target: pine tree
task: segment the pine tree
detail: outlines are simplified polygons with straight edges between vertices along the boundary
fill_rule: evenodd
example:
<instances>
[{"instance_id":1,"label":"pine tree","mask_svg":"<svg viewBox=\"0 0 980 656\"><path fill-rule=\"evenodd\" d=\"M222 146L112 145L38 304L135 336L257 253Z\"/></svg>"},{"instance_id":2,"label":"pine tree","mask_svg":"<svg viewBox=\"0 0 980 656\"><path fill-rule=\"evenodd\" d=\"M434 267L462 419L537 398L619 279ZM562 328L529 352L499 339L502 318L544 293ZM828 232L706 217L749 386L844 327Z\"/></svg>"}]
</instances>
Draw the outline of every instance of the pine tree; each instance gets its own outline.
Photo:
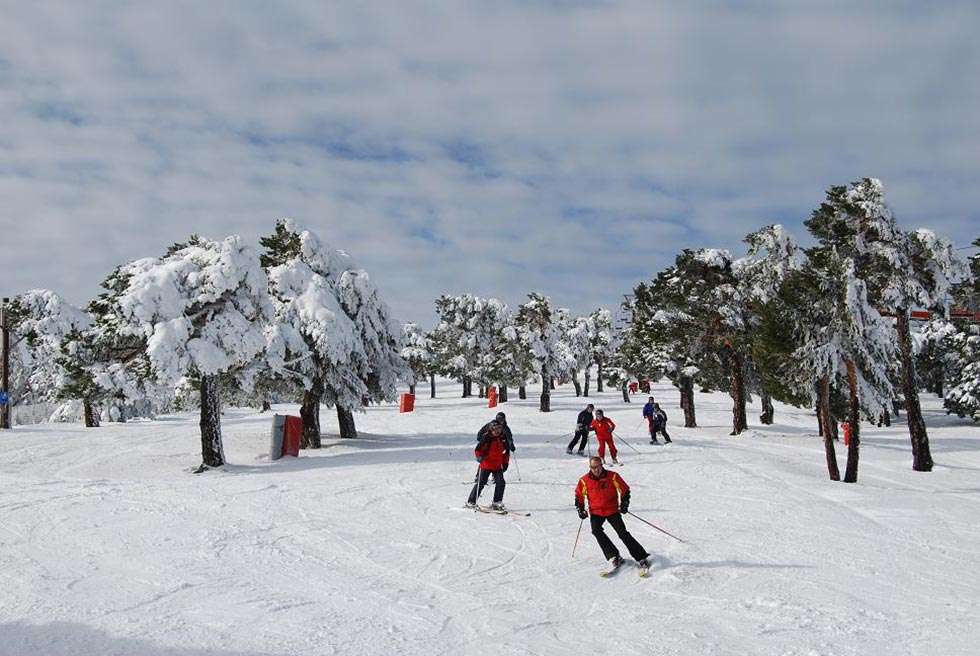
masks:
<instances>
[{"instance_id":1,"label":"pine tree","mask_svg":"<svg viewBox=\"0 0 980 656\"><path fill-rule=\"evenodd\" d=\"M819 244L807 252L825 299L830 301L826 331L833 338L820 346L824 352L815 354L830 371L837 371L842 364L848 381L851 436L844 482L856 482L859 456L861 410L877 420L895 395L888 371L897 358L895 333L873 305L866 278L873 281L877 292L875 261L879 239L892 234L893 222L884 205L881 184L877 180L866 178L847 186L834 186L827 191L826 199L805 223Z\"/></svg>"},{"instance_id":2,"label":"pine tree","mask_svg":"<svg viewBox=\"0 0 980 656\"><path fill-rule=\"evenodd\" d=\"M272 309L267 296L268 282L255 253L235 235L218 242L196 237L185 244L176 244L163 257L137 260L121 267L111 274L105 284L107 290L94 304L96 339L104 344L117 364L139 370L142 376L151 376L176 388L189 377L199 380L202 469L224 464L220 416L219 377L226 374L238 376L242 385L248 385L254 374L252 367L264 352L266 340L263 330L272 318Z\"/></svg>"},{"instance_id":3,"label":"pine tree","mask_svg":"<svg viewBox=\"0 0 980 656\"><path fill-rule=\"evenodd\" d=\"M568 367L568 361L560 346L561 338L561 329L558 323L558 313L547 296L531 292L528 301L520 306L517 314L516 325L521 338L530 351L536 364L536 372L540 377L542 388L539 407L541 412L550 412L550 394L552 379L564 375Z\"/></svg>"},{"instance_id":4,"label":"pine tree","mask_svg":"<svg viewBox=\"0 0 980 656\"><path fill-rule=\"evenodd\" d=\"M301 395L301 415L304 427L301 447L321 448L320 406L326 391L330 390L331 405L339 401L347 407L357 407L368 390L357 374L354 355L361 347L356 328L338 300L337 276L347 265L347 256L326 246L310 231L300 230L292 220L279 220L272 234L259 240L265 251L260 259L268 277L275 318L271 327L268 354L269 370L262 375L269 389Z\"/></svg>"},{"instance_id":5,"label":"pine tree","mask_svg":"<svg viewBox=\"0 0 980 656\"><path fill-rule=\"evenodd\" d=\"M429 376L433 376L432 365L434 357L428 337L424 332L420 331L416 323L405 323L402 327L402 345L401 356L408 365L412 373L409 392L414 395L417 382Z\"/></svg>"}]
</instances>

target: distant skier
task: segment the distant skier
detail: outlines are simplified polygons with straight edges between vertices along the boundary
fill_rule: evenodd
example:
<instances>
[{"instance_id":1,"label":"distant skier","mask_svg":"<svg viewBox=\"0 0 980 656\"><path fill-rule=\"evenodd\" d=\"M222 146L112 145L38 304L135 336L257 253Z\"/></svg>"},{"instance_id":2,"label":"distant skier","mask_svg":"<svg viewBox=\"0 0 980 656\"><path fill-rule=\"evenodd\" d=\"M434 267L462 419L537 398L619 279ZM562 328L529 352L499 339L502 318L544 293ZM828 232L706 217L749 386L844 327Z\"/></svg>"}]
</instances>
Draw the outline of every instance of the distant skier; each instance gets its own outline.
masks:
<instances>
[{"instance_id":1,"label":"distant skier","mask_svg":"<svg viewBox=\"0 0 980 656\"><path fill-rule=\"evenodd\" d=\"M479 441L486 438L489 434L491 428L495 425L501 426L507 441L509 451L516 451L516 447L514 443L513 434L506 421L506 415L502 412L498 412L493 420L484 425L478 432L477 436Z\"/></svg>"},{"instance_id":2,"label":"distant skier","mask_svg":"<svg viewBox=\"0 0 980 656\"><path fill-rule=\"evenodd\" d=\"M651 437L650 444L658 444L657 433L662 433L664 438L664 443L671 443L672 441L666 430L667 418L666 412L657 404L655 403L650 425L651 429L650 433Z\"/></svg>"},{"instance_id":3,"label":"distant skier","mask_svg":"<svg viewBox=\"0 0 980 656\"><path fill-rule=\"evenodd\" d=\"M653 396L649 396L647 403L643 406L642 415L647 422L648 426L648 431L652 441L654 437L653 420L655 401Z\"/></svg>"},{"instance_id":4,"label":"distant skier","mask_svg":"<svg viewBox=\"0 0 980 656\"><path fill-rule=\"evenodd\" d=\"M622 515L628 512L630 501L630 488L618 473L604 469L601 458L592 456L589 460L589 473L581 477L576 486L575 493L575 504L580 518L590 517L591 530L605 557L613 567L610 573L619 567L623 562L618 549L604 531L603 524L608 521L639 566L645 571L649 566L648 558L649 554L626 529ZM588 513L585 508L585 500L588 500Z\"/></svg>"},{"instance_id":5,"label":"distant skier","mask_svg":"<svg viewBox=\"0 0 980 656\"><path fill-rule=\"evenodd\" d=\"M588 435L589 431L593 430L592 425L594 419L593 414L594 408L594 404L588 404L583 411L579 412L576 422L576 431L572 439L567 448L566 453L572 454L576 444L581 440L577 450L578 455L583 455L588 441Z\"/></svg>"},{"instance_id":6,"label":"distant skier","mask_svg":"<svg viewBox=\"0 0 980 656\"><path fill-rule=\"evenodd\" d=\"M503 498L506 484L503 473L508 469L511 449L503 425L494 421L485 426L486 434L480 438L474 453L479 465L477 479L469 496L466 506L474 509L478 498L492 473L494 480L494 492L491 510L502 512L506 511L503 502ZM484 428L479 432L484 434Z\"/></svg>"},{"instance_id":7,"label":"distant skier","mask_svg":"<svg viewBox=\"0 0 980 656\"><path fill-rule=\"evenodd\" d=\"M613 432L616 427L615 423L610 419L604 416L603 410L599 409L595 411L595 418L591 425L592 429L595 431L598 444L598 456L604 463L605 459L605 449L608 444L613 464L620 464L617 458L617 450L613 438Z\"/></svg>"}]
</instances>

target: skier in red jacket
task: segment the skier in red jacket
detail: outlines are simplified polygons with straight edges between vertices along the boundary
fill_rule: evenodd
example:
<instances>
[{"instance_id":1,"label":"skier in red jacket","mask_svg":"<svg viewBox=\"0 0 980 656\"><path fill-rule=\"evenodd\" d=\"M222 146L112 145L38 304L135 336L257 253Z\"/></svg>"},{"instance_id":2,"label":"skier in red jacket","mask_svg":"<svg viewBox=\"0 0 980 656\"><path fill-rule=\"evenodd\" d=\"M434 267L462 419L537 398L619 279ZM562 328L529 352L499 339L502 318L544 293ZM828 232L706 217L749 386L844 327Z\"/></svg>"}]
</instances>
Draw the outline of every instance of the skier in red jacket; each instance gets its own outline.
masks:
<instances>
[{"instance_id":1,"label":"skier in red jacket","mask_svg":"<svg viewBox=\"0 0 980 656\"><path fill-rule=\"evenodd\" d=\"M589 461L590 472L581 477L575 489L575 504L580 518L585 519L591 513L590 521L592 532L600 546L606 559L610 561L613 569L618 568L623 562L618 549L604 531L603 524L608 521L639 566L645 570L649 565L648 560L649 554L626 529L622 515L628 512L630 500L630 488L618 473L604 469L600 457L592 457ZM589 512L585 509L585 500L588 500Z\"/></svg>"},{"instance_id":2,"label":"skier in red jacket","mask_svg":"<svg viewBox=\"0 0 980 656\"><path fill-rule=\"evenodd\" d=\"M592 429L595 431L598 444L598 456L604 463L605 459L605 449L608 444L612 459L613 464L620 464L617 458L617 450L613 440L613 432L616 427L615 423L609 418L604 416L604 411L600 409L595 411L595 418L591 425Z\"/></svg>"},{"instance_id":3,"label":"skier in red jacket","mask_svg":"<svg viewBox=\"0 0 980 656\"><path fill-rule=\"evenodd\" d=\"M509 441L502 425L491 422L485 434L480 440L474 452L476 459L480 463L477 478L465 506L474 508L478 497L492 473L494 480L494 493L491 509L502 512L506 510L502 502L506 484L503 474L508 469L510 454Z\"/></svg>"}]
</instances>

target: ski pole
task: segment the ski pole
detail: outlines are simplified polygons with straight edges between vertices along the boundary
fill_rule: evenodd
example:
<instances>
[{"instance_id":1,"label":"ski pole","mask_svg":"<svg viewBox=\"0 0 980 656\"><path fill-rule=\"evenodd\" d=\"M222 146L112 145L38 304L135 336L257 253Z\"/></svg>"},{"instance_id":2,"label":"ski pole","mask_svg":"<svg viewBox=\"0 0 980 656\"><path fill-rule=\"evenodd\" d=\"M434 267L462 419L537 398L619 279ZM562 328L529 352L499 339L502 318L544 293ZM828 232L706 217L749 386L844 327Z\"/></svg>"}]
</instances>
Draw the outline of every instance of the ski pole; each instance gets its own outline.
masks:
<instances>
[{"instance_id":1,"label":"ski pole","mask_svg":"<svg viewBox=\"0 0 980 656\"><path fill-rule=\"evenodd\" d=\"M517 472L518 482L522 482L522 479L519 467L519 464L517 463L516 456L512 453L510 458L513 462L515 466L516 472Z\"/></svg>"},{"instance_id":2,"label":"ski pole","mask_svg":"<svg viewBox=\"0 0 980 656\"><path fill-rule=\"evenodd\" d=\"M615 439L617 439L624 443L637 453L640 454L641 452L637 449L629 442L615 433L612 434L617 438Z\"/></svg>"},{"instance_id":3,"label":"ski pole","mask_svg":"<svg viewBox=\"0 0 980 656\"><path fill-rule=\"evenodd\" d=\"M574 544L573 545L572 556L570 557L574 558L575 552L579 539L584 521L584 517L580 521L580 525L577 532Z\"/></svg>"},{"instance_id":4,"label":"ski pole","mask_svg":"<svg viewBox=\"0 0 980 656\"><path fill-rule=\"evenodd\" d=\"M684 544L688 544L687 542L675 536L667 531L644 519L638 516L631 512L627 512L629 515L652 527L661 532Z\"/></svg>"},{"instance_id":5,"label":"ski pole","mask_svg":"<svg viewBox=\"0 0 980 656\"><path fill-rule=\"evenodd\" d=\"M575 434L573 433L566 433L556 437L553 437L545 441L545 443L550 443L553 441L557 440L561 440L568 437L570 437Z\"/></svg>"},{"instance_id":6,"label":"ski pole","mask_svg":"<svg viewBox=\"0 0 980 656\"><path fill-rule=\"evenodd\" d=\"M482 489L480 485L480 476L481 470L479 462L478 464L475 479L475 484L477 492L476 499L479 500L479 497L482 493Z\"/></svg>"}]
</instances>

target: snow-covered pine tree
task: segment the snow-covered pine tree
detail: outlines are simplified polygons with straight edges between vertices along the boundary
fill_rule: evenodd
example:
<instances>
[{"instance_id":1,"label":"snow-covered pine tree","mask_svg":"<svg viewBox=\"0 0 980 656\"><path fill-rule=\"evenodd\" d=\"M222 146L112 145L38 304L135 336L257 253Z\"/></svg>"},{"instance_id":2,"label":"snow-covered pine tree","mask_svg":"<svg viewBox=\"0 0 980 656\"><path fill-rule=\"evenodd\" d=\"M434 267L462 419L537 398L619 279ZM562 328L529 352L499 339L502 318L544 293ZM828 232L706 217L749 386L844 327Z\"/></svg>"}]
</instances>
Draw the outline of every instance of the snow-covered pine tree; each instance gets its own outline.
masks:
<instances>
[{"instance_id":1,"label":"snow-covered pine tree","mask_svg":"<svg viewBox=\"0 0 980 656\"><path fill-rule=\"evenodd\" d=\"M879 311L894 315L904 399L913 455L913 470L932 471L932 461L925 423L920 409L909 320L911 311L918 307L946 314L951 301L952 283L967 275L966 265L958 256L950 243L924 228L907 234L899 228L884 199L884 188L878 179L866 178L845 188L835 187L828 192L827 199L807 224L823 246L835 248L840 256L851 259L857 275L867 284L870 301Z\"/></svg>"},{"instance_id":2,"label":"snow-covered pine tree","mask_svg":"<svg viewBox=\"0 0 980 656\"><path fill-rule=\"evenodd\" d=\"M328 247L311 231L299 229L291 219L278 220L274 232L259 241L265 249L260 261L267 274L275 318L270 327L268 357L270 375L292 385L297 393L302 395L301 412L304 428L302 447L321 447L320 405L328 389L331 404L351 408L359 407L368 389L360 377L354 357L363 350L358 330L338 299L337 279L350 263L346 255Z\"/></svg>"},{"instance_id":3,"label":"snow-covered pine tree","mask_svg":"<svg viewBox=\"0 0 980 656\"><path fill-rule=\"evenodd\" d=\"M612 312L606 309L598 308L588 315L589 344L593 359L585 369L585 384L583 396L589 397L590 388L591 365L597 366L596 379L598 392L603 392L603 364L612 357L613 352L612 345L614 332Z\"/></svg>"},{"instance_id":4,"label":"snow-covered pine tree","mask_svg":"<svg viewBox=\"0 0 980 656\"><path fill-rule=\"evenodd\" d=\"M87 329L92 319L82 310L73 306L52 290L34 289L14 297L8 307L8 320L13 327L11 338L11 365L10 406L15 407L29 397L32 403L49 403L59 400L70 381L71 373L66 367L79 363L66 360L62 347L70 337ZM86 426L97 426L97 417L90 407L86 413ZM80 400L87 397L77 396Z\"/></svg>"},{"instance_id":5,"label":"snow-covered pine tree","mask_svg":"<svg viewBox=\"0 0 980 656\"><path fill-rule=\"evenodd\" d=\"M885 411L895 393L889 375L889 368L897 359L895 331L873 305L864 276L873 276L873 251L869 237L874 232L881 234L889 229L890 214L884 213L880 181L867 178L846 186L835 186L827 191L826 199L805 223L819 243L807 251L822 299L829 302L825 332L829 339L816 340L802 348L807 349L814 343L821 343L809 356L820 365L818 369L838 372L843 368L847 376L849 395L851 438L844 482L856 482L859 456L859 427L862 409L876 420Z\"/></svg>"},{"instance_id":6,"label":"snow-covered pine tree","mask_svg":"<svg viewBox=\"0 0 980 656\"><path fill-rule=\"evenodd\" d=\"M767 331L760 333L762 321L761 311L778 293L779 288L791 272L798 271L804 266L805 257L790 233L782 225L774 224L762 228L746 236L744 240L748 245L747 255L735 261L732 266L739 289L739 294L752 309L754 315L753 328L749 337L753 376L758 385L763 409L759 422L772 425L774 410L771 399L774 395L785 402L796 395L790 394L779 371L778 361L771 357L772 350L785 345L788 334L784 331Z\"/></svg>"},{"instance_id":7,"label":"snow-covered pine tree","mask_svg":"<svg viewBox=\"0 0 980 656\"><path fill-rule=\"evenodd\" d=\"M738 435L747 428L746 405L748 398L746 379L750 362L751 331L755 319L732 267L732 259L728 251L716 249L685 250L678 255L673 266L659 275L643 298L649 298L650 308L642 308L643 321L652 328L655 324L665 324L666 330L659 337L673 343L668 351L680 354L677 359L692 362L699 370L702 384L729 391L733 401L733 422L732 435ZM639 292L635 291L638 311L644 303Z\"/></svg>"},{"instance_id":8,"label":"snow-covered pine tree","mask_svg":"<svg viewBox=\"0 0 980 656\"><path fill-rule=\"evenodd\" d=\"M975 421L980 421L980 342L980 326L969 319L954 319L951 323L952 332L944 343L949 346L945 354L949 374L946 383L946 391L944 402L947 412L954 413L961 417L970 417ZM980 310L980 253L976 253L970 257L970 277L956 286L954 293L954 304L958 309L969 311L974 317ZM980 239L973 241L973 246L980 248Z\"/></svg>"},{"instance_id":9,"label":"snow-covered pine tree","mask_svg":"<svg viewBox=\"0 0 980 656\"><path fill-rule=\"evenodd\" d=\"M413 373L410 382L410 393L415 395L417 382L429 377L434 384L434 376L431 370L433 355L428 337L425 333L418 328L417 324L409 322L402 325L402 346L401 355Z\"/></svg>"},{"instance_id":10,"label":"snow-covered pine tree","mask_svg":"<svg viewBox=\"0 0 980 656\"><path fill-rule=\"evenodd\" d=\"M569 374L575 390L576 396L582 396L582 386L578 377L578 372L583 371L587 372L594 360L590 339L592 331L590 317L574 317L568 314L561 323L562 337L561 341L567 353L568 366Z\"/></svg>"},{"instance_id":11,"label":"snow-covered pine tree","mask_svg":"<svg viewBox=\"0 0 980 656\"><path fill-rule=\"evenodd\" d=\"M475 379L481 387L502 381L493 379L499 375L500 343L503 331L512 321L509 310L505 304L494 298L481 298L471 294L453 295L446 294L439 297L435 302L440 321L430 335L437 368L443 373L463 383L463 398L471 396L471 384Z\"/></svg>"},{"instance_id":12,"label":"snow-covered pine tree","mask_svg":"<svg viewBox=\"0 0 980 656\"><path fill-rule=\"evenodd\" d=\"M540 377L542 388L539 407L541 412L550 412L550 398L551 382L553 377L561 377L565 372L568 362L560 346L561 330L557 320L557 310L552 304L550 298L535 292L531 292L528 301L520 306L516 318L516 324L518 332L532 354L536 365L536 372Z\"/></svg>"},{"instance_id":13,"label":"snow-covered pine tree","mask_svg":"<svg viewBox=\"0 0 980 656\"><path fill-rule=\"evenodd\" d=\"M609 343L613 349L612 354L605 357L605 365L603 373L607 382L621 391L624 402L630 403L628 383L633 380L657 380L669 370L669 363L662 343L656 340L650 328L650 322L654 306L647 284L641 283L634 290L633 297L628 297L621 305L615 330Z\"/></svg>"},{"instance_id":14,"label":"snow-covered pine tree","mask_svg":"<svg viewBox=\"0 0 980 656\"><path fill-rule=\"evenodd\" d=\"M353 323L359 347L352 352L352 359L356 375L367 389L362 403L348 406L338 397L331 399L336 403L341 438L351 438L357 436L352 409L363 411L363 404L371 402L377 403L397 400L397 382L410 380L411 374L410 369L401 356L401 327L392 317L389 307L382 299L379 291L365 270L355 267L348 255L346 269L339 276L336 284L340 305Z\"/></svg>"},{"instance_id":15,"label":"snow-covered pine tree","mask_svg":"<svg viewBox=\"0 0 980 656\"><path fill-rule=\"evenodd\" d=\"M103 339L117 341L115 353L119 364L138 368L175 388L190 376L198 381L200 400L200 421L203 464L199 470L224 465L218 378L224 374L235 374L247 388L256 372L252 367L263 354L266 344L264 329L272 319L272 309L268 297L268 283L257 254L236 235L217 241L192 236L189 242L174 244L163 257L140 259L120 267L107 280L107 292L100 297L95 321Z\"/></svg>"}]
</instances>

